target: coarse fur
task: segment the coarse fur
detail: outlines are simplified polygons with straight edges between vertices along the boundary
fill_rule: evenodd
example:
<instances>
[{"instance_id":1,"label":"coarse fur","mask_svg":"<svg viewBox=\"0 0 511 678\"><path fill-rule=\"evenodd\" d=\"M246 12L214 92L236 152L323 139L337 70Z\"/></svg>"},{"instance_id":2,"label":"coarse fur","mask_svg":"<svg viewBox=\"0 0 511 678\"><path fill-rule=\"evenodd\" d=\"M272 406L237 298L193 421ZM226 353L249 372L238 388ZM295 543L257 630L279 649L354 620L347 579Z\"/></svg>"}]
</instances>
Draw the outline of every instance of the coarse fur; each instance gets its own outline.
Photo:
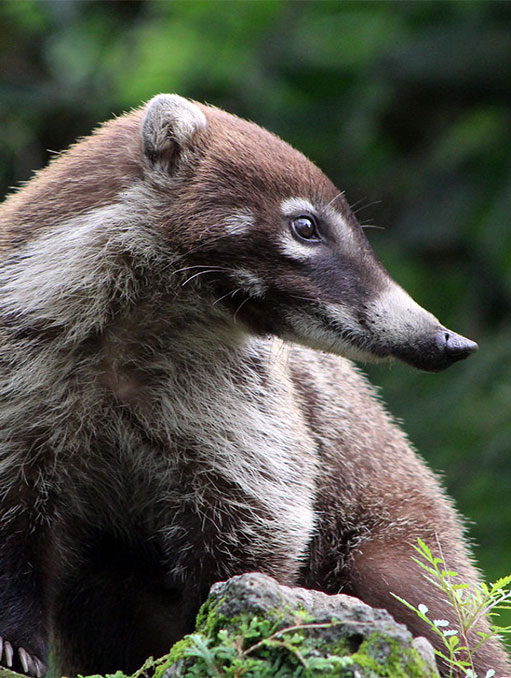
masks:
<instances>
[{"instance_id":1,"label":"coarse fur","mask_svg":"<svg viewBox=\"0 0 511 678\"><path fill-rule=\"evenodd\" d=\"M394 283L373 254L343 196L309 160L270 133L215 108L161 94L144 107L108 123L64 153L3 204L0 215L0 636L4 643L3 662L29 674L44 674L49 642L55 646L59 672L69 675L135 670L150 655L160 655L193 626L195 614L213 582L253 569L274 576L282 583L304 585L332 593L342 590L389 610L417 635L428 630L389 595L392 591L414 604L425 603L437 619L454 616L409 560L417 537L441 546L446 562L470 583L479 580L467 551L460 519L432 473L425 466L349 359L401 358L422 369L441 369L472 352L476 345L444 328ZM501 676L510 670L502 648L493 640L482 649L475 666L480 675L491 667Z\"/></svg>"}]
</instances>

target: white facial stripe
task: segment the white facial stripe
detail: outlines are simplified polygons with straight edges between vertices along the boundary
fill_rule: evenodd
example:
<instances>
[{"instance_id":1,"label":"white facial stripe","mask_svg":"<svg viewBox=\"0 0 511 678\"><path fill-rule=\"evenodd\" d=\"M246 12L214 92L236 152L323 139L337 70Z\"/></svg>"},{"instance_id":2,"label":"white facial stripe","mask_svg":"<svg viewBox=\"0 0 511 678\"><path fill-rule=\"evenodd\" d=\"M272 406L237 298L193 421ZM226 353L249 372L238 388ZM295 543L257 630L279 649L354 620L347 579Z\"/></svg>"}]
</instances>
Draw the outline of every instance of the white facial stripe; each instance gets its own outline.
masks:
<instances>
[{"instance_id":1,"label":"white facial stripe","mask_svg":"<svg viewBox=\"0 0 511 678\"><path fill-rule=\"evenodd\" d=\"M251 271L244 269L238 269L234 272L233 276L235 283L251 296L257 298L262 298L266 293L268 288L264 281Z\"/></svg>"},{"instance_id":2,"label":"white facial stripe","mask_svg":"<svg viewBox=\"0 0 511 678\"><path fill-rule=\"evenodd\" d=\"M223 220L223 224L227 232L232 235L241 235L249 231L253 226L255 222L255 219L251 210L247 208L245 208L232 213Z\"/></svg>"}]
</instances>

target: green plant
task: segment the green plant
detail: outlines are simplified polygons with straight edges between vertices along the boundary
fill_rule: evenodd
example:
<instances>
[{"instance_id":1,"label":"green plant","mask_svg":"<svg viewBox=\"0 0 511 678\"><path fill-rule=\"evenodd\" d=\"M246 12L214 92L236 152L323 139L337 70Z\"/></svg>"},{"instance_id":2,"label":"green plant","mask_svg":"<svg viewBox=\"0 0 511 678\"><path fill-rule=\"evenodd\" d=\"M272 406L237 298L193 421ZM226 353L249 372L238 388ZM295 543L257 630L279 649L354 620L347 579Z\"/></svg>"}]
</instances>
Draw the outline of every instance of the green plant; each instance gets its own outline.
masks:
<instances>
[{"instance_id":1,"label":"green plant","mask_svg":"<svg viewBox=\"0 0 511 678\"><path fill-rule=\"evenodd\" d=\"M169 668L169 675L190 678L310 678L341 678L354 675L378 677L407 678L430 675L427 667L414 649L382 631L366 631L367 621L352 620L346 629L339 620L316 621L304 609L277 608L260 614L248 612L225 617L220 604L206 601L199 613L195 632L175 644L165 662L156 667L153 678L162 678Z\"/></svg>"},{"instance_id":2,"label":"green plant","mask_svg":"<svg viewBox=\"0 0 511 678\"><path fill-rule=\"evenodd\" d=\"M511 633L511 626L499 626L491 621L491 617L498 614L497 610L511 610L511 575L500 578L493 584L481 583L475 586L460 581L458 573L449 569L442 556L439 543L440 556L434 556L430 548L419 538L418 543L414 548L419 556L411 558L424 570L423 575L433 586L442 591L457 617L455 627L447 619L431 619L428 615L429 611L427 605L421 604L416 607L393 593L395 598L412 610L442 639L445 651L435 650L436 654L446 662L450 669L449 678L456 675L471 678L482 678L475 673L473 659L482 645L492 637ZM480 640L474 645L470 646L467 640L469 632L476 628L478 621L485 616L490 619L490 632L475 631ZM483 678L492 678L496 673L491 668Z\"/></svg>"},{"instance_id":3,"label":"green plant","mask_svg":"<svg viewBox=\"0 0 511 678\"><path fill-rule=\"evenodd\" d=\"M203 632L194 633L186 638L186 646L179 650L178 655L195 660L187 669L186 676L229 676L233 678L264 676L275 676L280 677L308 675L308 676L333 675L335 669L350 666L354 660L350 657L342 657L327 653L325 657L319 654L314 644L308 648L304 631L309 629L326 628L336 624L335 620L328 624L308 623L307 615L298 614L297 624L279 629L279 619L262 619L258 617L240 619L239 627L234 634L226 629L221 629L211 637L207 637ZM173 658L171 653L170 666Z\"/></svg>"}]
</instances>

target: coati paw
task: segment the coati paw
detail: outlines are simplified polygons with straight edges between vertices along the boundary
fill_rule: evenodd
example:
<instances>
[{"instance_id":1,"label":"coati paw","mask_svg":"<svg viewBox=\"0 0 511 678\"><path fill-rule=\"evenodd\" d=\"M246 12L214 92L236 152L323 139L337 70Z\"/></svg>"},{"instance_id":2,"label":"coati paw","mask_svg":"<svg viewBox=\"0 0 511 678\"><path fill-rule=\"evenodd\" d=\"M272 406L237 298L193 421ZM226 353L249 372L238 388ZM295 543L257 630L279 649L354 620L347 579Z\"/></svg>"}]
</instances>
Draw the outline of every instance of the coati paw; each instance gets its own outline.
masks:
<instances>
[{"instance_id":1,"label":"coati paw","mask_svg":"<svg viewBox=\"0 0 511 678\"><path fill-rule=\"evenodd\" d=\"M0 664L17 671L21 671L29 676L33 676L37 678L43 678L47 670L47 666L37 657L29 653L21 646L17 648L17 653L11 643L0 636Z\"/></svg>"},{"instance_id":2,"label":"coati paw","mask_svg":"<svg viewBox=\"0 0 511 678\"><path fill-rule=\"evenodd\" d=\"M25 674L41 678L46 674L47 668L45 664L37 657L28 653L23 647L19 647L18 650L19 660Z\"/></svg>"}]
</instances>

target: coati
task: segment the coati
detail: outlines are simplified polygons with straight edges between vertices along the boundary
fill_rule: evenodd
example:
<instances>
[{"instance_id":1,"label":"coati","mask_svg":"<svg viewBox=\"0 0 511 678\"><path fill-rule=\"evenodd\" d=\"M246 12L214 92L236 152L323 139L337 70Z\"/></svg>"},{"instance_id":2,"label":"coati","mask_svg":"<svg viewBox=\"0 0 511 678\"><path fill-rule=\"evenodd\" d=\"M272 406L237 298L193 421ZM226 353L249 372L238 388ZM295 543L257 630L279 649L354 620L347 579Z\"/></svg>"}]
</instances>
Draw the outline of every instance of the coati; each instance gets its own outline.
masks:
<instances>
[{"instance_id":1,"label":"coati","mask_svg":"<svg viewBox=\"0 0 511 678\"><path fill-rule=\"evenodd\" d=\"M285 583L356 595L371 605L385 607L415 633L437 640L420 621L391 596L391 591L415 604L426 603L433 618L454 619L451 610L410 560L417 537L441 548L446 562L467 581L477 582L459 519L449 500L350 360L398 359L424 370L440 370L476 351L476 344L443 327L392 280L372 252L342 193L304 156L267 131L216 108L171 95L157 95L144 107L111 121L61 155L3 204L0 213L0 476L0 663L39 677L45 674L49 641L55 647L59 672L69 675L136 670L149 655L162 655L193 626L195 614L213 582L247 571L262 571ZM479 674L493 667L499 676L510 671L503 649L494 639L483 646L475 663Z\"/></svg>"}]
</instances>

